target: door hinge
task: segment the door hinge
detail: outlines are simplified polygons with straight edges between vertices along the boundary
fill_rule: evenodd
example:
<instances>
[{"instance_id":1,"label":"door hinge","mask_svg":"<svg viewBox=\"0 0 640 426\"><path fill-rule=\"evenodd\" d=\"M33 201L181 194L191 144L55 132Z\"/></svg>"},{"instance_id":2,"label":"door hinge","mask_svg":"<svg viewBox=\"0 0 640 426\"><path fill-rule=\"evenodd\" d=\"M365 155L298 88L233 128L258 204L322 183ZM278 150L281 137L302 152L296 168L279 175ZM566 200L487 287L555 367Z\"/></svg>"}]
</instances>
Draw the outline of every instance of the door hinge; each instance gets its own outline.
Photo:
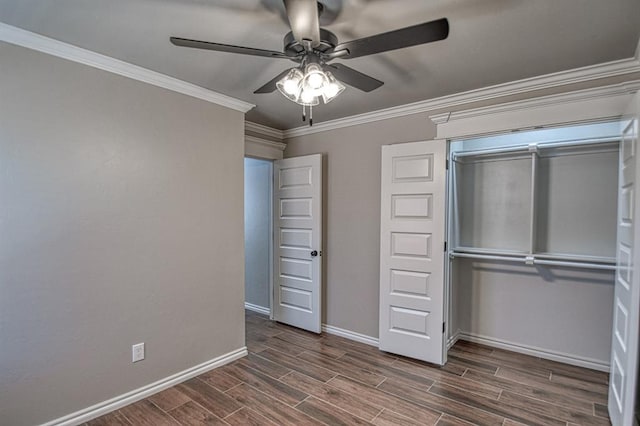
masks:
<instances>
[{"instance_id":1,"label":"door hinge","mask_svg":"<svg viewBox=\"0 0 640 426\"><path fill-rule=\"evenodd\" d=\"M446 332L446 324L447 323L443 322L442 330L443 334Z\"/></svg>"},{"instance_id":2,"label":"door hinge","mask_svg":"<svg viewBox=\"0 0 640 426\"><path fill-rule=\"evenodd\" d=\"M447 243L445 240L444 245L444 252L447 252Z\"/></svg>"},{"instance_id":3,"label":"door hinge","mask_svg":"<svg viewBox=\"0 0 640 426\"><path fill-rule=\"evenodd\" d=\"M446 159L446 170L450 169L449 168L449 161L450 160Z\"/></svg>"}]
</instances>

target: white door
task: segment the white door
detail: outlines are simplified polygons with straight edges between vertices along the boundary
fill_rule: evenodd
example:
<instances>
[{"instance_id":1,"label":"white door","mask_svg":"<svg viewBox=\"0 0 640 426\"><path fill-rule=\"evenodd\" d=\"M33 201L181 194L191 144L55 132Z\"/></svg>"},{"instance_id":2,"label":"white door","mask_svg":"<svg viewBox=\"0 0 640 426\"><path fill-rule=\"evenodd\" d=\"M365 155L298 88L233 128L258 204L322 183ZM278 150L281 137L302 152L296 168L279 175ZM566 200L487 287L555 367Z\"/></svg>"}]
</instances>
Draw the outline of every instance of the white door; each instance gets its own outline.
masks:
<instances>
[{"instance_id":1,"label":"white door","mask_svg":"<svg viewBox=\"0 0 640 426\"><path fill-rule=\"evenodd\" d=\"M274 302L273 306L274 320L317 333L321 333L321 298L322 202L322 158L320 154L305 156L274 161Z\"/></svg>"},{"instance_id":2,"label":"white door","mask_svg":"<svg viewBox=\"0 0 640 426\"><path fill-rule=\"evenodd\" d=\"M640 306L640 274L637 266L640 261L640 226L635 226L635 214L640 206L636 189L636 182L640 182L640 155L638 155L638 133L640 105L640 94L636 93L628 115L629 120L624 122L620 149L618 203L617 271L616 271L611 363L608 406L612 425L632 425L633 421L637 375L639 314Z\"/></svg>"},{"instance_id":3,"label":"white door","mask_svg":"<svg viewBox=\"0 0 640 426\"><path fill-rule=\"evenodd\" d=\"M444 364L444 295L445 237L446 140L431 141L382 146L381 227L379 345L382 350L438 364Z\"/></svg>"}]
</instances>

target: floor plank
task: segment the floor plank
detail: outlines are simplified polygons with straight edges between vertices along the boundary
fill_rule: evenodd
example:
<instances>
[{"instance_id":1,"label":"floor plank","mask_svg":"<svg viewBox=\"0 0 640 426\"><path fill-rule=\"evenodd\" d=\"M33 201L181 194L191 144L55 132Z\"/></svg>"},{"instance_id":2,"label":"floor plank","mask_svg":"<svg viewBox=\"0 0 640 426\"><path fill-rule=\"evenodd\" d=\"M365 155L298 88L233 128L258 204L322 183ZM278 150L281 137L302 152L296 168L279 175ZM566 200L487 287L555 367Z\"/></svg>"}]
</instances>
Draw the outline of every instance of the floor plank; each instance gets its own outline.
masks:
<instances>
[{"instance_id":1,"label":"floor plank","mask_svg":"<svg viewBox=\"0 0 640 426\"><path fill-rule=\"evenodd\" d=\"M449 373L440 369L424 367L399 360L392 365L401 370L407 371L417 375L423 376L435 381L464 389L477 394L493 399L497 399L502 389L484 381L475 381L465 377L465 375L461 376Z\"/></svg>"},{"instance_id":2,"label":"floor plank","mask_svg":"<svg viewBox=\"0 0 640 426\"><path fill-rule=\"evenodd\" d=\"M323 383L297 372L293 372L282 379L285 382L296 388L305 390L318 399L325 401L343 409L365 420L370 421L374 419L380 412L383 408L370 404L366 399L362 399L354 393L345 392Z\"/></svg>"},{"instance_id":3,"label":"floor plank","mask_svg":"<svg viewBox=\"0 0 640 426\"><path fill-rule=\"evenodd\" d=\"M318 420L328 425L336 426L359 425L371 425L371 423L335 406L324 401L313 397L311 397L296 406L297 409Z\"/></svg>"},{"instance_id":4,"label":"floor plank","mask_svg":"<svg viewBox=\"0 0 640 426\"><path fill-rule=\"evenodd\" d=\"M337 373L322 367L320 367L296 357L290 356L275 350L269 349L262 352L258 355L269 360L280 364L292 370L300 372L319 381L325 382L334 377Z\"/></svg>"},{"instance_id":5,"label":"floor plank","mask_svg":"<svg viewBox=\"0 0 640 426\"><path fill-rule=\"evenodd\" d=\"M391 394L380 390L386 381L378 388L370 387L348 378L342 376L338 376L328 382L329 385L349 394L357 395L367 401L379 407L391 410L401 415L418 420L423 424L435 424L441 415L440 411L427 406L421 406L405 399L397 395ZM389 381L393 379L386 379ZM415 392L424 393L419 391Z\"/></svg>"},{"instance_id":6,"label":"floor plank","mask_svg":"<svg viewBox=\"0 0 640 426\"><path fill-rule=\"evenodd\" d=\"M169 411L169 414L183 426L229 426L226 422L221 419L194 402L190 401Z\"/></svg>"},{"instance_id":7,"label":"floor plank","mask_svg":"<svg viewBox=\"0 0 640 426\"><path fill-rule=\"evenodd\" d=\"M333 358L338 358L345 354L346 351L326 345L321 341L312 339L296 334L288 332L285 332L274 337L275 340L281 340L289 344L292 344L303 348L309 351L315 352Z\"/></svg>"},{"instance_id":8,"label":"floor plank","mask_svg":"<svg viewBox=\"0 0 640 426\"><path fill-rule=\"evenodd\" d=\"M198 378L206 383L222 392L225 392L230 389L242 383L242 382L235 378L230 376L219 369L215 369L205 373L201 374Z\"/></svg>"},{"instance_id":9,"label":"floor plank","mask_svg":"<svg viewBox=\"0 0 640 426\"><path fill-rule=\"evenodd\" d=\"M403 416L388 409L385 409L374 419L373 424L380 426L422 426L422 423L409 417Z\"/></svg>"},{"instance_id":10,"label":"floor plank","mask_svg":"<svg viewBox=\"0 0 640 426\"><path fill-rule=\"evenodd\" d=\"M494 370L500 367L508 367L512 369L525 371L527 374L534 375L545 378L549 378L552 372L550 369L537 364L528 362L516 356L508 360L501 360L491 356L477 354L459 350L454 346L449 352L448 357L460 362L476 365L476 369L490 370L495 369L490 372L496 373Z\"/></svg>"},{"instance_id":11,"label":"floor plank","mask_svg":"<svg viewBox=\"0 0 640 426\"><path fill-rule=\"evenodd\" d=\"M179 424L174 419L148 400L145 399L125 407L120 410L130 423L137 426L174 426Z\"/></svg>"},{"instance_id":12,"label":"floor plank","mask_svg":"<svg viewBox=\"0 0 640 426\"><path fill-rule=\"evenodd\" d=\"M243 407L243 408L230 415L225 418L225 422L233 426L276 426L278 425L255 411L247 407Z\"/></svg>"},{"instance_id":13,"label":"floor plank","mask_svg":"<svg viewBox=\"0 0 640 426\"><path fill-rule=\"evenodd\" d=\"M535 425L565 426L567 422L551 417L550 413L546 414L539 414L535 412L524 411L521 407L515 407L485 398L476 395L447 385L435 384L429 392L461 403L502 417L522 422L526 424Z\"/></svg>"},{"instance_id":14,"label":"floor plank","mask_svg":"<svg viewBox=\"0 0 640 426\"><path fill-rule=\"evenodd\" d=\"M566 407L570 407L588 414L593 412L593 403L589 401L584 400L567 395L563 392L553 391L549 389L543 389L539 387L530 386L514 381L500 377L479 372L472 370L468 370L463 377L494 386L503 390L538 399Z\"/></svg>"},{"instance_id":15,"label":"floor plank","mask_svg":"<svg viewBox=\"0 0 640 426\"><path fill-rule=\"evenodd\" d=\"M568 422L584 425L590 425L605 426L610 424L608 420L599 418L589 414L539 400L506 391L500 396L500 401L512 407L518 408L522 410L547 415Z\"/></svg>"},{"instance_id":16,"label":"floor plank","mask_svg":"<svg viewBox=\"0 0 640 426\"><path fill-rule=\"evenodd\" d=\"M238 363L254 369L259 371L270 376L276 380L292 371L291 369L272 361L254 354L248 354L245 358L240 359Z\"/></svg>"},{"instance_id":17,"label":"floor plank","mask_svg":"<svg viewBox=\"0 0 640 426\"><path fill-rule=\"evenodd\" d=\"M176 387L172 387L153 395L147 399L150 401L161 409L166 412L171 410L192 400L186 395L175 388Z\"/></svg>"},{"instance_id":18,"label":"floor plank","mask_svg":"<svg viewBox=\"0 0 640 426\"><path fill-rule=\"evenodd\" d=\"M269 376L251 368L246 367L240 364L235 364L222 367L224 372L249 385L290 405L294 405L300 402L306 398L308 394L292 387L281 381L274 379Z\"/></svg>"},{"instance_id":19,"label":"floor plank","mask_svg":"<svg viewBox=\"0 0 640 426\"><path fill-rule=\"evenodd\" d=\"M557 392L564 393L565 395L592 402L607 403L607 398L606 393L603 394L601 390L594 390L587 386L574 387L571 383L567 384L555 382L552 380L545 379L534 375L530 375L525 372L518 370L514 370L506 367L502 367L495 376L504 378L543 390L549 390L553 392Z\"/></svg>"},{"instance_id":20,"label":"floor plank","mask_svg":"<svg viewBox=\"0 0 640 426\"><path fill-rule=\"evenodd\" d=\"M473 424L447 414L443 414L443 415L440 419L436 425L437 426L469 426L473 425Z\"/></svg>"},{"instance_id":21,"label":"floor plank","mask_svg":"<svg viewBox=\"0 0 640 426\"><path fill-rule=\"evenodd\" d=\"M319 366L369 385L376 386L384 381L385 377L362 368L344 362L339 359L333 359L315 352L305 352L299 355L299 358Z\"/></svg>"},{"instance_id":22,"label":"floor plank","mask_svg":"<svg viewBox=\"0 0 640 426\"><path fill-rule=\"evenodd\" d=\"M200 380L195 378L187 381L176 386L178 390L207 410L220 418L223 418L242 407L231 398Z\"/></svg>"},{"instance_id":23,"label":"floor plank","mask_svg":"<svg viewBox=\"0 0 640 426\"><path fill-rule=\"evenodd\" d=\"M451 415L479 425L490 426L500 425L504 422L504 417L474 407L455 400L451 400L439 395L428 392L423 392L404 386L400 383L395 382L390 378L378 387L379 390L411 402L420 406L427 407L435 412L439 412ZM410 415L410 413L400 413L403 414Z\"/></svg>"},{"instance_id":24,"label":"floor plank","mask_svg":"<svg viewBox=\"0 0 640 426\"><path fill-rule=\"evenodd\" d=\"M314 419L284 403L274 398L269 396L246 384L241 384L226 393L244 406L249 407L268 419L279 425L292 425L311 426L322 425L322 423Z\"/></svg>"}]
</instances>

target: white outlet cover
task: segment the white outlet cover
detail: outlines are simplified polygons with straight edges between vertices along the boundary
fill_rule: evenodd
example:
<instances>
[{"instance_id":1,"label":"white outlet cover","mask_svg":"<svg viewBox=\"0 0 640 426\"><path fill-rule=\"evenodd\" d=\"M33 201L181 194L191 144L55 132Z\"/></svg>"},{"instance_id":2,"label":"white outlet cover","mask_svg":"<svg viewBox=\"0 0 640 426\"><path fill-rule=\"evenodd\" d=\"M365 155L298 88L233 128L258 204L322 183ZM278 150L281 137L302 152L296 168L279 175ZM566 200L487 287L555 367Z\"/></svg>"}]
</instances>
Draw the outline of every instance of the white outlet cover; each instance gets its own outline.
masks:
<instances>
[{"instance_id":1,"label":"white outlet cover","mask_svg":"<svg viewBox=\"0 0 640 426\"><path fill-rule=\"evenodd\" d=\"M137 343L139 344L134 344L132 347L132 362L135 362L134 363L145 359L145 348L144 343Z\"/></svg>"}]
</instances>

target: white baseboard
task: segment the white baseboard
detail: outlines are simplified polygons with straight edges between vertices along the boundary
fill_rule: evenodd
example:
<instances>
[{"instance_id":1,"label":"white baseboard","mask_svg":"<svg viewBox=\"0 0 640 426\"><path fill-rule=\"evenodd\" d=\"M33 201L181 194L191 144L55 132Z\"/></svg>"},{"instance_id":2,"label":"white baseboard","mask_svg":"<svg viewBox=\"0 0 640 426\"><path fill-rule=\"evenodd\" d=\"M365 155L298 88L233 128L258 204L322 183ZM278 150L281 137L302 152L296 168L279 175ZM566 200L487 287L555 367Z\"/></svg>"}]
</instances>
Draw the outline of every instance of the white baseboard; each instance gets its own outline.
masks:
<instances>
[{"instance_id":1,"label":"white baseboard","mask_svg":"<svg viewBox=\"0 0 640 426\"><path fill-rule=\"evenodd\" d=\"M245 309L259 313L269 316L271 312L269 308L245 302L244 307L245 305Z\"/></svg>"},{"instance_id":2,"label":"white baseboard","mask_svg":"<svg viewBox=\"0 0 640 426\"><path fill-rule=\"evenodd\" d=\"M322 327L322 331L330 334L339 336L351 340L377 347L379 346L379 339L366 335L348 330L342 329L331 325L323 324Z\"/></svg>"},{"instance_id":3,"label":"white baseboard","mask_svg":"<svg viewBox=\"0 0 640 426\"><path fill-rule=\"evenodd\" d=\"M241 348L172 375L155 382L76 412L46 423L40 426L76 426L140 400L199 375L208 371L224 365L247 355L247 350L245 346Z\"/></svg>"},{"instance_id":4,"label":"white baseboard","mask_svg":"<svg viewBox=\"0 0 640 426\"><path fill-rule=\"evenodd\" d=\"M548 350L532 346L515 343L487 336L458 331L458 339L482 344L488 346L533 356L563 363L596 370L608 372L611 369L609 363L598 360L561 352Z\"/></svg>"},{"instance_id":5,"label":"white baseboard","mask_svg":"<svg viewBox=\"0 0 640 426\"><path fill-rule=\"evenodd\" d=\"M447 343L447 352L460 338L461 334L461 330L459 328L453 335L448 338Z\"/></svg>"}]
</instances>

